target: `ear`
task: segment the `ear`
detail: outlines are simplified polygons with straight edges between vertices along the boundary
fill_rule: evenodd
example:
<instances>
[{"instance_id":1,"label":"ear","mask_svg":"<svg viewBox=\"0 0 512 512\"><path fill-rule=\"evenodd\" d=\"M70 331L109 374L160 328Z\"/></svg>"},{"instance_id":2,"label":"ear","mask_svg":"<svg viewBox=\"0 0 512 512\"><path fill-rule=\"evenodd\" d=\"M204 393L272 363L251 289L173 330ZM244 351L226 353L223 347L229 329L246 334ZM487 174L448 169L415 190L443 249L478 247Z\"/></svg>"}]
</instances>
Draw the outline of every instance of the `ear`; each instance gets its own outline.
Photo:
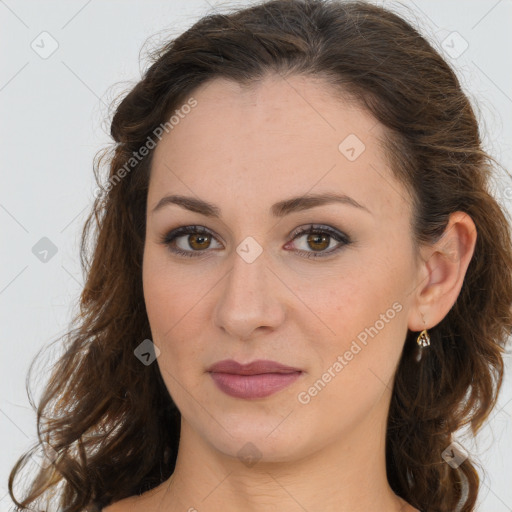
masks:
<instances>
[{"instance_id":1,"label":"ear","mask_svg":"<svg viewBox=\"0 0 512 512\"><path fill-rule=\"evenodd\" d=\"M465 275L473 254L476 243L477 233L474 223L469 215L460 211L451 214L448 223L442 236L435 244L422 247L421 261L418 268L418 276L410 309L408 326L411 331L418 331L434 327L446 316L456 301L461 289Z\"/></svg>"}]
</instances>

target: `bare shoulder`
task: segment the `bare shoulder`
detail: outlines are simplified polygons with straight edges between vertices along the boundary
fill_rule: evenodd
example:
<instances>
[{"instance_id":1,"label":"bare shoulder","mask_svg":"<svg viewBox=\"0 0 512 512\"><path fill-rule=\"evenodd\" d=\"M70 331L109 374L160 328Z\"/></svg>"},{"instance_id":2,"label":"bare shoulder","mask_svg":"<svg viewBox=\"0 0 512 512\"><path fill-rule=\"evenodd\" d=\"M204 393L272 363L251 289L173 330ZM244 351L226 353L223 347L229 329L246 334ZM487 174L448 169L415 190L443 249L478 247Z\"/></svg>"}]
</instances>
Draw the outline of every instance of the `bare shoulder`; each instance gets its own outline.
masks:
<instances>
[{"instance_id":1,"label":"bare shoulder","mask_svg":"<svg viewBox=\"0 0 512 512\"><path fill-rule=\"evenodd\" d=\"M101 512L136 512L140 509L137 505L137 497L133 496L134 497L129 497L118 501L108 506L103 508Z\"/></svg>"},{"instance_id":2,"label":"bare shoulder","mask_svg":"<svg viewBox=\"0 0 512 512\"><path fill-rule=\"evenodd\" d=\"M115 502L103 508L101 512L159 512L159 496L163 489L162 485L159 486L148 491L147 491L140 495L134 495Z\"/></svg>"}]
</instances>

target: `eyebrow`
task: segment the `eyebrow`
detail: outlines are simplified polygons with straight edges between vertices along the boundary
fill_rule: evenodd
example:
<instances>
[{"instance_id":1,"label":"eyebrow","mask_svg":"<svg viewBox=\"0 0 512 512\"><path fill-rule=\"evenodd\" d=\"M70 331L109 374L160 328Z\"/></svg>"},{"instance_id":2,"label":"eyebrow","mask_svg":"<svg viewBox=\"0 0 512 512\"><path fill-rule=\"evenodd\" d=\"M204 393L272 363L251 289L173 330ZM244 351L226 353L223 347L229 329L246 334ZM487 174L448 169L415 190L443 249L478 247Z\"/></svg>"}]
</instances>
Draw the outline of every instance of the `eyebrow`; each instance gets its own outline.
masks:
<instances>
[{"instance_id":1,"label":"eyebrow","mask_svg":"<svg viewBox=\"0 0 512 512\"><path fill-rule=\"evenodd\" d=\"M271 206L270 212L273 217L283 217L289 214L328 204L337 203L352 206L372 214L368 208L349 196L343 194L325 193L319 194L311 194L294 197L278 202ZM221 209L217 206L213 204L193 197L180 195L169 195L162 198L153 209L152 213L157 212L167 205L174 204L186 209L203 215L207 217L217 218L221 218Z\"/></svg>"}]
</instances>

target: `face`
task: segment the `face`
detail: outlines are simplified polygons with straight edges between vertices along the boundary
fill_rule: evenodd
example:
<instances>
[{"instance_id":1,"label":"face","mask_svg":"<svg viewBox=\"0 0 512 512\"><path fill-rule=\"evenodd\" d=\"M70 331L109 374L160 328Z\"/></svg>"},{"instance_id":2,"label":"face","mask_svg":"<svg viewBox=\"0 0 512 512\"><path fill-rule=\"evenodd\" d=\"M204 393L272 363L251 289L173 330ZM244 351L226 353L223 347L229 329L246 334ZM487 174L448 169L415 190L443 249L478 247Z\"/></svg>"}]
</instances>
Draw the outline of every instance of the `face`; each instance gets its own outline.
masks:
<instances>
[{"instance_id":1,"label":"face","mask_svg":"<svg viewBox=\"0 0 512 512\"><path fill-rule=\"evenodd\" d=\"M338 439L347 439L376 421L384 424L392 388L392 380L404 344L416 267L410 226L411 204L404 187L393 178L379 141L383 128L368 113L334 95L327 85L306 77L268 78L251 90L218 78L194 91L196 103L161 140L155 150L149 188L143 271L144 295L154 343L161 352L156 360L167 387L182 416L182 427L224 454L235 456L250 441L265 460L291 460L317 451ZM270 360L297 370L290 373L245 376L207 371L220 360L234 360L242 364L257 360ZM216 215L162 199L173 194L213 204ZM323 194L345 196L345 200L328 202L281 202ZM190 232L175 230L190 227Z\"/></svg>"}]
</instances>

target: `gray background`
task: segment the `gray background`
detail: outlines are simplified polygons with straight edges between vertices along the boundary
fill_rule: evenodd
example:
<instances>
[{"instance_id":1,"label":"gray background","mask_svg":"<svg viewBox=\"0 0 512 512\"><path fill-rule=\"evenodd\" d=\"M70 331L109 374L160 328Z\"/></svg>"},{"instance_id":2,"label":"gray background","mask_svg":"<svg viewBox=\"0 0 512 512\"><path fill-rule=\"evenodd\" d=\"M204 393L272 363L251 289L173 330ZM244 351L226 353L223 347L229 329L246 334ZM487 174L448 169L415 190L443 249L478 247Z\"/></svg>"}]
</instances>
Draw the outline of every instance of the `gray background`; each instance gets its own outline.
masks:
<instances>
[{"instance_id":1,"label":"gray background","mask_svg":"<svg viewBox=\"0 0 512 512\"><path fill-rule=\"evenodd\" d=\"M149 36L153 36L145 48L152 48L165 38L179 34L205 13L249 2L217 2L212 0L134 1L31 1L0 0L0 45L4 57L0 72L0 132L1 155L0 221L2 242L0 273L1 339L0 378L0 512L9 509L11 503L6 491L8 474L17 457L36 441L35 415L30 406L24 386L28 368L37 352L65 332L82 286L78 249L80 231L93 198L94 185L92 170L93 157L108 141L107 105L113 98L138 80L146 62L140 51ZM510 64L512 7L511 0L476 1L417 0L405 2L407 11L397 2L376 2L395 9L419 26L423 33L439 47L455 67L481 118L486 148L509 170L512 162L512 68ZM478 512L512 512L512 399L511 356L506 355L507 371L502 393L488 423L473 444L470 439L462 443L484 467ZM58 345L50 348L40 360L33 374L32 385L36 401L51 362L61 352ZM504 174L494 187L499 200L511 211L512 181ZM44 236L50 240L58 252L42 263L32 251Z\"/></svg>"}]
</instances>

